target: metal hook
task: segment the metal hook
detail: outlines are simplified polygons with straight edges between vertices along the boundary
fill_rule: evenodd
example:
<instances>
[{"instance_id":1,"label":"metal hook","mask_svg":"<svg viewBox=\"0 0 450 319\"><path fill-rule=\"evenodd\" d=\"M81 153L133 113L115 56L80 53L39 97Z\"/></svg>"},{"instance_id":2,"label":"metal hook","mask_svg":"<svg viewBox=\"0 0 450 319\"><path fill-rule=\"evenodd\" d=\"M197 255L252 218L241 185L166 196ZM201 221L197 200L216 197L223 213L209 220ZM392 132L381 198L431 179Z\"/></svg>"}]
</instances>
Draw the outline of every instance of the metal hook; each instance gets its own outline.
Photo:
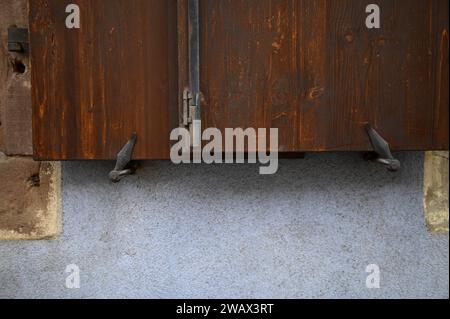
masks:
<instances>
[{"instance_id":1,"label":"metal hook","mask_svg":"<svg viewBox=\"0 0 450 319\"><path fill-rule=\"evenodd\" d=\"M381 136L370 124L366 124L365 127L375 152L377 156L374 160L379 163L385 165L389 171L394 172L398 171L400 169L401 165L400 161L394 158L390 150L389 144L384 140Z\"/></svg>"},{"instance_id":2,"label":"metal hook","mask_svg":"<svg viewBox=\"0 0 450 319\"><path fill-rule=\"evenodd\" d=\"M109 178L112 182L116 183L120 181L125 176L133 174L136 170L128 167L130 162L132 158L132 154L137 141L137 133L133 133L133 134L129 141L125 145L119 153L118 153L116 162L115 169L109 173Z\"/></svg>"}]
</instances>

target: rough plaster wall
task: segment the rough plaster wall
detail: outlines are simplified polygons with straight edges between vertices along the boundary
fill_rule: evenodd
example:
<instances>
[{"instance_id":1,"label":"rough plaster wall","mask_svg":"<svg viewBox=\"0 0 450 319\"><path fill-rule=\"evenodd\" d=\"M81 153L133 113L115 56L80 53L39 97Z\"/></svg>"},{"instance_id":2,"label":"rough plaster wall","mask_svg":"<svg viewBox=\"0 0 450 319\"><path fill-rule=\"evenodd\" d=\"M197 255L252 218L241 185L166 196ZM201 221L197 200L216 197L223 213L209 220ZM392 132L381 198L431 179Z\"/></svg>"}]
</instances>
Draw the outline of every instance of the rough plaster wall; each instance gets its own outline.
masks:
<instances>
[{"instance_id":1,"label":"rough plaster wall","mask_svg":"<svg viewBox=\"0 0 450 319\"><path fill-rule=\"evenodd\" d=\"M0 150L9 155L32 155L32 125L31 102L31 88L28 56L23 54L10 53L7 49L7 31L8 27L14 24L20 27L28 27L28 11L27 0L1 0L0 3ZM13 69L13 63L18 63L14 61L19 61L25 65L26 69L24 74L15 73Z\"/></svg>"},{"instance_id":2,"label":"rough plaster wall","mask_svg":"<svg viewBox=\"0 0 450 319\"><path fill-rule=\"evenodd\" d=\"M423 216L422 199L423 153L394 154L403 162L403 169L395 175L376 164L364 162L359 154L350 153L328 154L307 154L306 160L282 160L279 173L273 176L259 176L257 165L174 165L169 162L145 162L139 172L117 184L108 183L107 175L114 163L94 162L63 162L64 234L55 241L23 242L0 242L0 298L88 298L207 298L448 298L449 272L449 256L448 235L428 233ZM373 263L379 265L381 272L381 289L366 289L366 266ZM69 263L80 266L81 289L67 289L65 268Z\"/></svg>"}]
</instances>

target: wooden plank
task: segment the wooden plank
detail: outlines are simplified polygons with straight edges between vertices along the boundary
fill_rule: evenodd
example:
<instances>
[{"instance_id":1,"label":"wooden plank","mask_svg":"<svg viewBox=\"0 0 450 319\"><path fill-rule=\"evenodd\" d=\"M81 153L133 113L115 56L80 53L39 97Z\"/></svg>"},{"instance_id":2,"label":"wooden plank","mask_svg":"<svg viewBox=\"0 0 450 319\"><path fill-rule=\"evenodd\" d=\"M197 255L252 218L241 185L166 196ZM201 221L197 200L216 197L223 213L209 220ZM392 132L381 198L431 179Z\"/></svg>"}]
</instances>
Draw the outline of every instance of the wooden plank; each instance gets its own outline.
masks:
<instances>
[{"instance_id":1,"label":"wooden plank","mask_svg":"<svg viewBox=\"0 0 450 319\"><path fill-rule=\"evenodd\" d=\"M433 139L434 149L441 150L449 150L449 144L449 62L449 1L439 1L434 3L433 12L434 19L433 38L433 44L434 80L433 84L434 94L434 108L433 117L434 121L433 130Z\"/></svg>"},{"instance_id":2,"label":"wooden plank","mask_svg":"<svg viewBox=\"0 0 450 319\"><path fill-rule=\"evenodd\" d=\"M138 133L138 141L134 154L135 159L164 159L169 157L170 131L178 125L177 112L177 11L175 0L110 0L106 1L86 0L68 1L49 0L45 1L30 1L33 97L35 150L34 154L37 159L63 160L68 159L113 159L134 131ZM77 30L65 28L65 8L70 2L79 5L81 12L81 28Z\"/></svg>"},{"instance_id":3,"label":"wooden plank","mask_svg":"<svg viewBox=\"0 0 450 319\"><path fill-rule=\"evenodd\" d=\"M293 149L296 143L294 134L290 134L297 126L297 113L295 108L298 100L297 87L298 82L292 76L295 71L297 60L291 51L296 50L297 41L292 37L294 25L296 4L290 1L233 0L235 1L201 1L202 34L201 39L202 91L205 97L205 104L203 108L204 127L216 127L223 130L227 127L279 128L280 136L280 151L288 151Z\"/></svg>"},{"instance_id":4,"label":"wooden plank","mask_svg":"<svg viewBox=\"0 0 450 319\"><path fill-rule=\"evenodd\" d=\"M332 110L333 118L327 128L331 128L328 149L354 149L370 147L363 128L365 122L369 122L388 140L394 149L426 149L432 146L432 112L430 112L431 96L431 67L429 53L431 49L431 41L428 27L431 21L429 1L379 1L382 14L382 28L369 30L365 26L365 3L360 1L343 0L341 1L328 1L327 62L328 88L330 92L329 106Z\"/></svg>"},{"instance_id":5,"label":"wooden plank","mask_svg":"<svg viewBox=\"0 0 450 319\"><path fill-rule=\"evenodd\" d=\"M444 0L379 0L382 13L382 29L366 29L366 2L353 0L200 0L201 22L201 89L204 97L202 108L203 127L232 128L279 128L280 152L371 150L371 146L363 125L368 121L388 140L394 150L421 150L448 149L448 2ZM64 27L66 0L30 1L31 40L32 56L34 153L37 159L112 159L135 130L140 137L135 152L135 159L167 159L170 151L169 132L180 124L182 92L189 82L188 49L187 0L112 0L108 1L78 0L82 15L82 29L70 31Z\"/></svg>"},{"instance_id":6,"label":"wooden plank","mask_svg":"<svg viewBox=\"0 0 450 319\"><path fill-rule=\"evenodd\" d=\"M202 0L202 90L205 96L204 127L275 127L280 129L280 151L370 150L371 146L363 126L369 121L389 142L394 150L424 150L448 147L448 116L439 115L448 113L448 88L442 88L448 81L448 20L445 0L382 0L378 2L382 12L382 29L368 29L365 24L367 2L351 0L322 0L248 1L240 0L214 1Z\"/></svg>"},{"instance_id":7,"label":"wooden plank","mask_svg":"<svg viewBox=\"0 0 450 319\"><path fill-rule=\"evenodd\" d=\"M423 150L440 148L433 139L436 118L433 109L433 81L436 77L437 68L433 66L437 60L435 45L436 30L432 29L436 18L435 9L443 6L445 1L437 0L426 1L386 0L377 2L382 11L382 29L367 30L364 25L365 17L364 10L366 3L359 1L344 0L340 1L328 1L327 62L329 89L332 95L329 103L337 113L337 117L327 127L335 127L332 131L334 140L326 149L363 149L369 146L363 128L365 121L370 123L390 142L392 149L405 150ZM448 129L448 116L439 116L440 127ZM448 135L441 134L438 140L448 148ZM448 10L443 11L441 19L448 22ZM448 111L448 102L441 102L441 108ZM440 91L442 95L448 94L448 86Z\"/></svg>"}]
</instances>

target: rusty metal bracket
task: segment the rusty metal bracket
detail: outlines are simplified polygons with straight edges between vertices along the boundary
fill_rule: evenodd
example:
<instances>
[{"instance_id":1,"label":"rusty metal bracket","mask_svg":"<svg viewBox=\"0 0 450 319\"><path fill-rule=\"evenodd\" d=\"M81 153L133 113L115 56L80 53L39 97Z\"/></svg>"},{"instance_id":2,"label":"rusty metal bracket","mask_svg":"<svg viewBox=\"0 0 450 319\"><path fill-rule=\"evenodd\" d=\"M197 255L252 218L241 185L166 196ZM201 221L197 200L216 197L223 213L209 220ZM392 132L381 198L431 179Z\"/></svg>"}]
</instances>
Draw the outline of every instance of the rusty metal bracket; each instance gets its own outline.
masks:
<instances>
[{"instance_id":1,"label":"rusty metal bracket","mask_svg":"<svg viewBox=\"0 0 450 319\"><path fill-rule=\"evenodd\" d=\"M114 170L109 173L109 179L115 183L119 182L124 177L135 173L135 168L131 167L130 163L132 158L133 151L137 141L137 133L133 133L132 137L130 139L118 154L116 164Z\"/></svg>"},{"instance_id":2,"label":"rusty metal bracket","mask_svg":"<svg viewBox=\"0 0 450 319\"><path fill-rule=\"evenodd\" d=\"M13 25L8 28L8 51L13 52L23 53L28 52L29 46L29 33L27 28L19 28L15 25Z\"/></svg>"},{"instance_id":3,"label":"rusty metal bracket","mask_svg":"<svg viewBox=\"0 0 450 319\"><path fill-rule=\"evenodd\" d=\"M394 172L398 171L400 169L401 165L400 161L394 158L391 152L389 145L381 136L370 124L365 124L365 128L370 139L372 145L376 154L373 160L386 166L389 171Z\"/></svg>"}]
</instances>

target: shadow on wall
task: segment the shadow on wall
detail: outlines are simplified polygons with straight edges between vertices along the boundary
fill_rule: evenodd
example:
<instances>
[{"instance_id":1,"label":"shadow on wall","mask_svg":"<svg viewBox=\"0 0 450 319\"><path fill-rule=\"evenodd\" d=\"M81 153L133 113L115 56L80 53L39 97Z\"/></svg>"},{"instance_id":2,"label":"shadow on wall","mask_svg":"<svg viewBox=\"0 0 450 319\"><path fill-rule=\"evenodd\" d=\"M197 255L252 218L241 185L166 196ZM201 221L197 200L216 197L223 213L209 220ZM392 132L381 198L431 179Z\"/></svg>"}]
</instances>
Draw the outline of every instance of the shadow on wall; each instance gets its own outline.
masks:
<instances>
[{"instance_id":1,"label":"shadow on wall","mask_svg":"<svg viewBox=\"0 0 450 319\"><path fill-rule=\"evenodd\" d=\"M172 184L184 185L187 192L216 190L220 192L226 190L235 193L239 190L239 195L261 191L266 192L277 191L306 192L329 191L346 192L346 189L353 190L366 191L369 195L371 187L385 187L400 188L409 182L414 182L421 186L423 170L417 168L423 165L423 152L400 152L395 154L403 164L401 171L394 173L387 171L384 166L364 160L360 153L348 152L346 153L310 153L303 159L280 159L278 172L274 175L259 175L259 164L186 164L176 165L168 161L147 161L141 162L136 174L126 178L117 184L111 184L108 179L108 173L114 166L114 161L94 162L67 162L62 165L67 168L62 178L73 186L78 185L92 186L98 185L118 191L125 190L134 185L146 185L150 188ZM68 174L76 167L77 174ZM302 189L293 189L294 185Z\"/></svg>"}]
</instances>

